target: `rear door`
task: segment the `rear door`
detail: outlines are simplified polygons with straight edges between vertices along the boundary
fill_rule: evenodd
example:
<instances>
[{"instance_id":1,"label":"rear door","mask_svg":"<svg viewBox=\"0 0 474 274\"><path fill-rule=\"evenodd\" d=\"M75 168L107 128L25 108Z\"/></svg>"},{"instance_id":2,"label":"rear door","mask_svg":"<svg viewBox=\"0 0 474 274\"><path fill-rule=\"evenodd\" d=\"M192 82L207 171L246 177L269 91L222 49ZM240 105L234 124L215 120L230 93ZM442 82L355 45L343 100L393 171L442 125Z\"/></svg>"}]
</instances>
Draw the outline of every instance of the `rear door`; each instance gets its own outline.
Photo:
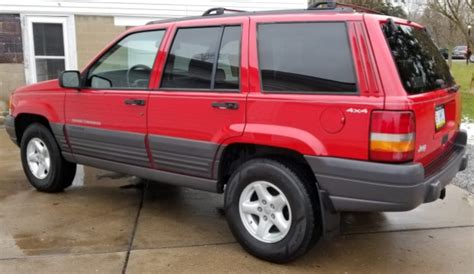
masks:
<instances>
[{"instance_id":1,"label":"rear door","mask_svg":"<svg viewBox=\"0 0 474 274\"><path fill-rule=\"evenodd\" d=\"M167 47L168 54L161 64L161 78L156 81L156 89L150 93L148 115L148 140L155 168L162 170L208 178L212 177L212 163L220 144L229 138L242 134L245 124L247 85L247 41L246 36L248 25L248 18L220 18L218 23L213 19L177 23L172 30L174 39L169 39Z\"/></svg>"},{"instance_id":2,"label":"rear door","mask_svg":"<svg viewBox=\"0 0 474 274\"><path fill-rule=\"evenodd\" d=\"M251 18L250 48L251 88L248 98L248 112L245 132L263 145L268 144L285 147L292 147L305 154L350 158L368 160L368 139L371 110L383 107L384 98L374 80L374 68L368 53L367 40L358 15L351 15L355 20L347 21L345 17L328 14L316 14L308 13L299 15L257 16ZM265 137L265 133L274 135L271 139Z\"/></svg>"},{"instance_id":3,"label":"rear door","mask_svg":"<svg viewBox=\"0 0 474 274\"><path fill-rule=\"evenodd\" d=\"M450 73L448 65L431 39L427 31L419 25L409 24L405 22L397 22L389 21L382 23L381 28L390 50L392 54L398 78L393 83L399 86L394 88L389 96L396 97L396 90L408 97L408 107L414 111L416 119L416 142L415 161L427 164L437 158L452 146L450 141L455 135L459 127L461 118L460 95L457 91L454 80ZM387 100L395 104L387 104L388 108L400 107L393 98Z\"/></svg>"},{"instance_id":4,"label":"rear door","mask_svg":"<svg viewBox=\"0 0 474 274\"><path fill-rule=\"evenodd\" d=\"M66 104L65 108L66 120L66 130L70 146L74 155L79 162L88 162L93 158L139 166L149 167L150 163L145 145L146 127L146 110L148 103L150 77L154 61L164 35L165 30L153 30L128 34L103 53L83 74L84 81L82 90L67 90L66 95Z\"/></svg>"}]
</instances>

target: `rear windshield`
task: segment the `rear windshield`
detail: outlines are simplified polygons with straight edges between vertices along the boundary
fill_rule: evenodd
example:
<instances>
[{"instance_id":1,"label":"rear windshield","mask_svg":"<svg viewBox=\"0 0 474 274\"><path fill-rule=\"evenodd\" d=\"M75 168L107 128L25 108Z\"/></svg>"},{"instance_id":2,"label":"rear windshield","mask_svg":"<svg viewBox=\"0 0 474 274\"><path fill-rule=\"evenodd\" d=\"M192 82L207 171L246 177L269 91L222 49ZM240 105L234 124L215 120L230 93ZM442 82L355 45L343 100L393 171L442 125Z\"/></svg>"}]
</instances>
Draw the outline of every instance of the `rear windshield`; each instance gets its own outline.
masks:
<instances>
[{"instance_id":1,"label":"rear windshield","mask_svg":"<svg viewBox=\"0 0 474 274\"><path fill-rule=\"evenodd\" d=\"M404 87L408 94L419 94L454 85L454 81L450 73L448 65L435 44L434 44L426 30L405 25L398 25L391 22L389 22L381 26L388 43L397 66L400 77Z\"/></svg>"}]
</instances>

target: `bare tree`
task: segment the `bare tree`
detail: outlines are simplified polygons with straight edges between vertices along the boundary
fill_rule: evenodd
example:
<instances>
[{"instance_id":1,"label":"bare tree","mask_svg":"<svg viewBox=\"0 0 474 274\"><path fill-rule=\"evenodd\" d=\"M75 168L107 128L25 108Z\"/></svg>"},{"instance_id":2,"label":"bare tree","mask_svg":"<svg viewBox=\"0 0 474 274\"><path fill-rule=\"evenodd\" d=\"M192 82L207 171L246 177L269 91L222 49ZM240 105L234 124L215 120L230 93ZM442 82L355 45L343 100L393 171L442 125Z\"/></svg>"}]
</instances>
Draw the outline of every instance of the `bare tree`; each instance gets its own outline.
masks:
<instances>
[{"instance_id":1,"label":"bare tree","mask_svg":"<svg viewBox=\"0 0 474 274\"><path fill-rule=\"evenodd\" d=\"M439 13L430 6L427 6L423 11L418 17L411 18L411 20L418 22L425 26L428 30L432 38L439 47L446 50L448 54L448 62L450 67L452 62L452 50L454 46L466 43L465 37L461 31L456 27L452 21L445 17L440 15Z\"/></svg>"},{"instance_id":2,"label":"bare tree","mask_svg":"<svg viewBox=\"0 0 474 274\"><path fill-rule=\"evenodd\" d=\"M466 0L466 4L471 10L471 12L474 12L474 0L468 1L470 0Z\"/></svg>"},{"instance_id":3,"label":"bare tree","mask_svg":"<svg viewBox=\"0 0 474 274\"><path fill-rule=\"evenodd\" d=\"M345 4L350 4L366 8L388 15L398 17L405 18L408 16L402 8L398 6L394 6L389 2L385 0L333 0L338 3ZM309 5L313 4L317 2L326 2L323 0L309 0L308 3Z\"/></svg>"},{"instance_id":4,"label":"bare tree","mask_svg":"<svg viewBox=\"0 0 474 274\"><path fill-rule=\"evenodd\" d=\"M473 38L469 34L467 26L471 24L471 23L474 18L474 0L429 0L429 7L430 7L441 15L448 19L464 36L468 46L471 46L473 43Z\"/></svg>"}]
</instances>

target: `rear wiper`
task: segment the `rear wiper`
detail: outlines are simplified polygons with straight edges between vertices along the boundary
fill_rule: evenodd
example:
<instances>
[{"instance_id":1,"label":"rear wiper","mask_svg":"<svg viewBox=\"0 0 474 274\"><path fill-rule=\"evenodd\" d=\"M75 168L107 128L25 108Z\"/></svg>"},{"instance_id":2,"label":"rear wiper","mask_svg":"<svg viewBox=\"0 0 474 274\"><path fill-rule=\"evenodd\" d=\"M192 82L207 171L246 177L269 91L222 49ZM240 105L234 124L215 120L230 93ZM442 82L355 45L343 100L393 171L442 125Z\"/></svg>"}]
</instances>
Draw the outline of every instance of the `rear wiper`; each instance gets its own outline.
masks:
<instances>
[{"instance_id":1,"label":"rear wiper","mask_svg":"<svg viewBox=\"0 0 474 274\"><path fill-rule=\"evenodd\" d=\"M456 84L452 86L447 89L448 92L453 93L457 92L460 88L460 86Z\"/></svg>"},{"instance_id":2,"label":"rear wiper","mask_svg":"<svg viewBox=\"0 0 474 274\"><path fill-rule=\"evenodd\" d=\"M450 93L454 93L458 91L460 87L459 85L455 84L450 87L447 87L447 91ZM435 84L436 86L440 88L444 88L445 86L445 81L442 79L436 79Z\"/></svg>"}]
</instances>

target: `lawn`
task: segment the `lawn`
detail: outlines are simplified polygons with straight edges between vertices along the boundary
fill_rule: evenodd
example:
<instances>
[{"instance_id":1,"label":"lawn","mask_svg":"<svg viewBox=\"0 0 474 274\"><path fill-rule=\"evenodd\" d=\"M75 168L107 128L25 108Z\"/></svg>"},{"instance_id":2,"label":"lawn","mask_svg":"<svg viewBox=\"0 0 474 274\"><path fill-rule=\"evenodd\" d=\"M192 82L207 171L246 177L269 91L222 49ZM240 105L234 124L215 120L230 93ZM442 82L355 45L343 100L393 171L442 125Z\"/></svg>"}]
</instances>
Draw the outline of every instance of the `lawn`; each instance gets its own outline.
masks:
<instances>
[{"instance_id":1,"label":"lawn","mask_svg":"<svg viewBox=\"0 0 474 274\"><path fill-rule=\"evenodd\" d=\"M474 74L474 64L472 63L467 66L464 62L453 62L452 66L451 71L457 83L457 84L461 85L462 101L462 105L463 117L468 117L472 121L474 121L474 92L468 93L470 87L472 75Z\"/></svg>"}]
</instances>

